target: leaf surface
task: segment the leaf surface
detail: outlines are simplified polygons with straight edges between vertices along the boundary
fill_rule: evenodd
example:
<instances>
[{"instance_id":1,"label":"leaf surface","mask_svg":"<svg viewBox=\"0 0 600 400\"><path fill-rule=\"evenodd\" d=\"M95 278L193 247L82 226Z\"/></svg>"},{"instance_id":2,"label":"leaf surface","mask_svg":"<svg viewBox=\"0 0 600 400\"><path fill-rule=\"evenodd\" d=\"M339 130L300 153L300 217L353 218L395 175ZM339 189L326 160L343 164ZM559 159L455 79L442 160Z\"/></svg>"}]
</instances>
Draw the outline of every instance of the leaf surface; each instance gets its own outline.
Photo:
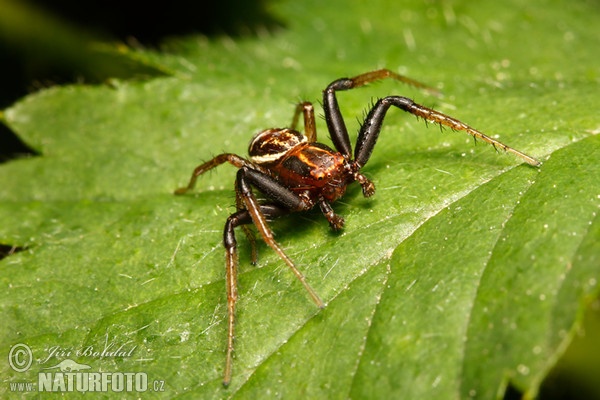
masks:
<instances>
[{"instance_id":1,"label":"leaf surface","mask_svg":"<svg viewBox=\"0 0 600 400\"><path fill-rule=\"evenodd\" d=\"M585 49L597 42L594 3L578 2L567 9L541 0L527 4L416 3L379 1L375 2L282 2L272 11L288 21L287 29L255 39L176 38L159 51L134 50L123 53L172 74L143 81L113 81L111 85L55 87L30 95L2 113L3 121L41 156L0 164L0 243L25 249L0 260L0 310L2 347L27 342L37 360L25 379L35 380L37 371L67 358L91 365L94 371L142 371L166 384L165 395L186 397L429 398L501 397L509 383L532 396L574 335L583 301L598 293L599 253L600 157L597 56ZM353 75L384 66L430 84L443 83L442 100L389 81L338 95L351 133L371 98L392 94L405 95L454 116L545 162L536 170L460 133L440 131L396 110L390 110L372 159L364 170L379 190L373 198L364 199L356 185L333 207L347 220L344 232L335 234L318 211L286 217L272 224L277 239L327 304L325 310L317 310L286 266L261 242L258 266L250 266L249 245L240 233L240 269L234 380L227 390L221 386L226 334L226 302L221 238L224 221L235 208L233 167L224 166L202 177L193 195L174 197L171 191L185 184L194 166L225 150L243 155L253 131L289 124L294 102L304 98L318 104L321 90L335 78ZM80 349L116 349L132 349L132 356L76 355ZM24 379L7 365L1 371L8 380ZM329 143L324 122L318 121L320 140ZM47 358L58 345L66 354Z\"/></svg>"}]
</instances>

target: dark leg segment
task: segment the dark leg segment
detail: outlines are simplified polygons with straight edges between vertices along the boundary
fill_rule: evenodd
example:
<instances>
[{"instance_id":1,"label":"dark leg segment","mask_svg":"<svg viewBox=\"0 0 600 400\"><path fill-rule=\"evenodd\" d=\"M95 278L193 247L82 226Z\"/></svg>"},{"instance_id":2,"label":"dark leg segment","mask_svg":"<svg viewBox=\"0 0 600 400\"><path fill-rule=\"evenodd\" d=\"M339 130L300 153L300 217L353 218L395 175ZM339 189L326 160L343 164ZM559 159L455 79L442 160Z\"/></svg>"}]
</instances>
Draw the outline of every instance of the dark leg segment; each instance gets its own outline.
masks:
<instances>
[{"instance_id":1,"label":"dark leg segment","mask_svg":"<svg viewBox=\"0 0 600 400\"><path fill-rule=\"evenodd\" d=\"M250 184L257 186L260 190L264 192L264 182L259 182L251 175L247 175L249 169L243 168L237 173L236 189L240 194L251 217L253 222L263 239L286 263L292 271L301 282L315 303L322 308L324 305L322 301L311 286L307 283L303 274L299 271L291 260L284 252L274 239L273 234L267 222L267 218L263 213L259 204L251 189ZM282 202L282 205L287 209L293 209ZM292 195L295 196L292 192L288 192Z\"/></svg>"},{"instance_id":2,"label":"dark leg segment","mask_svg":"<svg viewBox=\"0 0 600 400\"><path fill-rule=\"evenodd\" d=\"M250 213L246 210L240 210L229 217L225 225L223 242L226 250L226 280L227 298L228 320L228 335L225 367L223 384L226 386L230 383L232 372L232 366L234 346L235 306L238 298L237 283L238 258L237 251L237 243L234 230L237 226L245 226L253 222ZM287 213L285 209L275 205L261 205L261 211L264 216L269 219L273 219Z\"/></svg>"},{"instance_id":3,"label":"dark leg segment","mask_svg":"<svg viewBox=\"0 0 600 400\"><path fill-rule=\"evenodd\" d=\"M238 171L237 180L238 189L240 189L241 198L245 200L243 189L249 189L248 182L256 187L270 199L294 212L308 210L312 208L313 204L306 199L297 195L284 186L274 178L269 175L253 169L244 167Z\"/></svg>"},{"instance_id":4,"label":"dark leg segment","mask_svg":"<svg viewBox=\"0 0 600 400\"><path fill-rule=\"evenodd\" d=\"M399 96L389 96L382 99L378 100L368 114L359 132L355 153L355 161L359 167L363 167L368 161L378 138L385 115L390 106L394 106L399 108L425 120L436 123L442 126L446 126L454 130L464 131L474 137L482 140L490 144L495 147L514 154L520 157L531 165L538 166L539 162L533 158L490 137L476 130L456 119L444 114L416 103L412 100L408 98Z\"/></svg>"},{"instance_id":5,"label":"dark leg segment","mask_svg":"<svg viewBox=\"0 0 600 400\"><path fill-rule=\"evenodd\" d=\"M332 229L336 231L341 230L343 227L345 222L343 218L335 213L333 209L329 203L322 199L319 203L320 208L322 212L328 221Z\"/></svg>"},{"instance_id":6,"label":"dark leg segment","mask_svg":"<svg viewBox=\"0 0 600 400\"><path fill-rule=\"evenodd\" d=\"M260 205L254 195L250 185L254 185L265 193L277 193L284 188L277 183L273 184L272 178L255 170L244 167L238 171L236 182L236 192L246 208L236 212L229 217L225 226L224 235L224 244L226 251L226 276L228 319L228 340L226 362L223 384L227 386L231 380L232 368L234 334L235 316L235 305L237 301L237 271L238 267L237 244L234 231L235 226L253 223L256 227L264 241L282 258L307 291L316 305L323 309L324 303L308 283L303 275L274 239L272 231L268 225L267 221L288 212L292 201L290 196L280 197L276 200L282 205ZM292 193L288 191L299 203L300 199Z\"/></svg>"},{"instance_id":7,"label":"dark leg segment","mask_svg":"<svg viewBox=\"0 0 600 400\"><path fill-rule=\"evenodd\" d=\"M347 128L344 120L341 114L335 92L339 90L347 90L354 87L352 79L342 78L331 83L325 90L323 94L323 107L328 130L330 133L331 139L336 149L346 158L350 159L352 150Z\"/></svg>"},{"instance_id":8,"label":"dark leg segment","mask_svg":"<svg viewBox=\"0 0 600 400\"><path fill-rule=\"evenodd\" d=\"M393 105L424 119L457 130L463 131L490 144L496 148L500 148L518 156L531 165L536 166L540 165L539 161L476 130L456 119L434 110L415 103L409 98L398 96L390 96L378 101L370 111L360 130L355 152L355 161L359 167L364 166L369 159L378 136L386 111ZM374 81L387 78L391 78L428 91L435 95L440 95L437 91L419 82L395 73L386 69L381 69L356 76L352 78L342 78L331 83L325 90L323 94L323 106L327 125L336 149L346 157L350 158L351 147L346 126L340 112L335 92L359 87Z\"/></svg>"},{"instance_id":9,"label":"dark leg segment","mask_svg":"<svg viewBox=\"0 0 600 400\"><path fill-rule=\"evenodd\" d=\"M341 114L335 93L337 91L347 90L362 86L374 81L391 78L416 87L426 90L435 95L440 95L436 90L416 81L386 69L382 69L361 74L353 78L345 78L339 79L331 83L325 90L323 94L323 106L328 129L331 135L331 138L337 150L348 159L351 157L352 148L345 123Z\"/></svg>"}]
</instances>

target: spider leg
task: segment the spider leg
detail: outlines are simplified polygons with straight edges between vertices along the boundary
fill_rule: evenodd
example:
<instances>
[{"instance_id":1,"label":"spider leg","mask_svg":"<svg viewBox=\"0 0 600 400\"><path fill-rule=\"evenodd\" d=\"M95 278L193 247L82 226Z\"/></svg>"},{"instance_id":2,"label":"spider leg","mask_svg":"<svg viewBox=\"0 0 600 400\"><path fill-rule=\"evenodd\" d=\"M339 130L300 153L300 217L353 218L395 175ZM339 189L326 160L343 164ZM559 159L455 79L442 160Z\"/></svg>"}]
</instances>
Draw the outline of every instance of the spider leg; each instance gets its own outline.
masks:
<instances>
[{"instance_id":1,"label":"spider leg","mask_svg":"<svg viewBox=\"0 0 600 400\"><path fill-rule=\"evenodd\" d=\"M366 85L371 82L387 78L391 78L416 87L426 90L435 95L440 95L436 90L414 80L393 72L387 69L382 69L369 72L350 78L341 78L329 84L323 93L323 108L328 129L335 147L341 154L350 159L352 149L346 126L340 111L335 92L338 91L347 90Z\"/></svg>"},{"instance_id":2,"label":"spider leg","mask_svg":"<svg viewBox=\"0 0 600 400\"><path fill-rule=\"evenodd\" d=\"M244 202L245 208L250 214L252 221L263 239L284 261L300 281L311 297L317 306L322 308L324 305L322 301L306 280L304 276L296 267L292 260L287 256L283 250L274 239L273 234L267 222L267 218L262 211L260 205L253 193L251 185L255 186L268 197L280 204L290 211L299 211L311 208L313 204L308 204L304 199L298 196L283 186L273 178L258 171L247 168L243 168L238 171L236 182L236 188Z\"/></svg>"},{"instance_id":3,"label":"spider leg","mask_svg":"<svg viewBox=\"0 0 600 400\"><path fill-rule=\"evenodd\" d=\"M256 237L253 231L249 228L248 224L242 224L241 227L245 235L251 246L251 264L256 265L258 258L258 254L256 244ZM237 211L245 210L245 206L243 200L238 191L236 191L236 205Z\"/></svg>"},{"instance_id":4,"label":"spider leg","mask_svg":"<svg viewBox=\"0 0 600 400\"><path fill-rule=\"evenodd\" d=\"M237 274L239 262L237 252L237 244L234 229L239 226L244 227L254 222L248 210L238 210L237 212L229 216L225 225L223 242L226 250L226 278L227 298L228 320L228 334L226 360L223 383L226 387L230 382L232 373L232 366L234 346L235 308L238 299L237 282ZM260 206L260 211L266 218L271 219L278 217L287 213L289 211L277 205L266 204Z\"/></svg>"},{"instance_id":5,"label":"spider leg","mask_svg":"<svg viewBox=\"0 0 600 400\"><path fill-rule=\"evenodd\" d=\"M181 195L186 193L194 188L196 181L199 176L212 169L226 162L231 164L238 168L242 168L244 166L250 166L258 168L247 160L234 154L226 153L217 156L201 165L197 166L193 172L190 180L187 186L176 189L174 193L177 195ZM242 228L251 245L252 252L252 256L251 260L252 264L256 264L257 260L257 256L255 235L253 233L246 225L242 225ZM236 200L237 210L243 209L243 202L240 196L236 192Z\"/></svg>"},{"instance_id":6,"label":"spider leg","mask_svg":"<svg viewBox=\"0 0 600 400\"><path fill-rule=\"evenodd\" d=\"M196 181L199 176L212 169L226 162L231 164L238 168L246 167L257 168L258 167L242 157L235 154L225 153L217 156L201 165L197 166L194 170L187 186L176 189L174 194L179 195L186 193L194 188Z\"/></svg>"},{"instance_id":7,"label":"spider leg","mask_svg":"<svg viewBox=\"0 0 600 400\"><path fill-rule=\"evenodd\" d=\"M385 115L388 109L393 106L401 109L425 120L439 124L441 126L446 126L454 130L464 131L477 139L481 139L495 147L514 154L518 156L531 165L536 166L540 165L539 161L478 131L473 128L454 118L442 113L418 104L408 98L400 96L389 96L378 100L368 114L359 131L355 152L355 162L359 168L363 167L368 161L378 138Z\"/></svg>"},{"instance_id":8,"label":"spider leg","mask_svg":"<svg viewBox=\"0 0 600 400\"><path fill-rule=\"evenodd\" d=\"M245 207L230 216L225 226L224 237L224 245L226 249L226 275L228 315L228 344L223 385L227 386L231 380L232 366L235 316L235 305L237 301L237 270L238 266L237 245L234 232L236 226L252 223L256 226L263 239L285 262L300 281L318 307L323 308L324 304L320 298L306 280L304 275L298 270L292 260L285 254L283 250L274 239L272 232L266 220L277 217L292 210L301 209L303 200L282 186L270 176L244 166L238 171L236 181L236 190ZM277 201L281 205L260 205L253 193L251 185L255 186L264 194Z\"/></svg>"},{"instance_id":9,"label":"spider leg","mask_svg":"<svg viewBox=\"0 0 600 400\"><path fill-rule=\"evenodd\" d=\"M401 82L417 88L422 89L436 96L440 96L440 92L434 88L428 86L420 82L387 69L380 69L373 71L367 72L351 78L354 87L359 87L375 81L390 78Z\"/></svg>"},{"instance_id":10,"label":"spider leg","mask_svg":"<svg viewBox=\"0 0 600 400\"><path fill-rule=\"evenodd\" d=\"M290 128L295 131L298 123L299 117L301 113L303 114L305 135L306 135L309 143L316 142L317 138L314 110L312 103L308 102L302 102L297 104L292 121Z\"/></svg>"},{"instance_id":11,"label":"spider leg","mask_svg":"<svg viewBox=\"0 0 600 400\"><path fill-rule=\"evenodd\" d=\"M319 202L320 209L328 221L331 227L335 231L340 231L343 227L345 222L343 218L335 213L329 202L328 202L322 198Z\"/></svg>"}]
</instances>

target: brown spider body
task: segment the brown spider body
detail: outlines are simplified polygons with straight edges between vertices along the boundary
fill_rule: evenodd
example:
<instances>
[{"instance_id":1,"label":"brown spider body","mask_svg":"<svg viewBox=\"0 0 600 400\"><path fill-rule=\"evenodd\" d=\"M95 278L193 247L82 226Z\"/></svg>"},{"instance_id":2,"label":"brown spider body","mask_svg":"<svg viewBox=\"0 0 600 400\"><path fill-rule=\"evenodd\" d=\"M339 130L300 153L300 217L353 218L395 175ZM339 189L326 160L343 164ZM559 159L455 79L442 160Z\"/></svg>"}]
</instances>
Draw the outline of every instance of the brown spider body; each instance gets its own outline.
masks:
<instances>
[{"instance_id":1,"label":"brown spider body","mask_svg":"<svg viewBox=\"0 0 600 400\"><path fill-rule=\"evenodd\" d=\"M267 129L257 134L252 140L249 147L250 160L231 153L223 153L195 168L187 186L176 190L175 194L184 194L193 188L198 177L213 168L224 163L229 163L238 168L235 186L237 211L229 216L225 224L223 239L225 250L228 326L227 350L223 383L228 386L232 375L235 317L235 306L238 298L237 283L238 258L235 228L240 226L252 245L252 261L256 262L256 251L254 235L247 226L253 224L262 238L280 257L300 281L316 305L322 308L325 304L308 283L304 276L275 240L268 222L291 212L306 211L318 205L333 230L340 230L344 225L344 218L335 214L331 204L344 195L347 185L355 181L360 184L365 198L374 195L375 185L360 172L369 160L378 138L384 118L389 108L393 106L428 121L457 130L463 131L494 146L516 155L535 167L540 164L537 160L474 129L454 118L419 104L408 98L400 96L387 96L378 100L373 104L360 127L353 154L351 143L343 117L338 106L336 92L348 90L382 79L391 78L435 92L420 83L387 70L383 69L362 74L352 78L342 78L334 81L323 91L323 107L326 124L335 150L318 142L313 106L308 101L298 104L290 127ZM300 114L304 119L304 134L296 130ZM264 200L259 200L254 194L253 187L264 194Z\"/></svg>"},{"instance_id":2,"label":"brown spider body","mask_svg":"<svg viewBox=\"0 0 600 400\"><path fill-rule=\"evenodd\" d=\"M321 198L330 203L334 202L343 196L349 183L354 180L352 163L340 153L323 144L316 142L309 143L307 137L298 131L286 128L282 129L268 129L257 134L250 144L249 149L249 154L253 162L264 167L286 187L309 202L311 209Z\"/></svg>"}]
</instances>

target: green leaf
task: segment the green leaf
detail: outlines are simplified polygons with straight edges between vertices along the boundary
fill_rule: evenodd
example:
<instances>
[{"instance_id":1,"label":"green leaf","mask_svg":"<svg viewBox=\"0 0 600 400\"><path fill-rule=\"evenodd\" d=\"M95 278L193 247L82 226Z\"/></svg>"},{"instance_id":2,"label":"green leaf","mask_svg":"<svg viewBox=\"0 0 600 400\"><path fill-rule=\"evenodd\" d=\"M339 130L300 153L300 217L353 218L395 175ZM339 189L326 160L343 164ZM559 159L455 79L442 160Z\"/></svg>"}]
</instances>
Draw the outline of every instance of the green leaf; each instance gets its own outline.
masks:
<instances>
[{"instance_id":1,"label":"green leaf","mask_svg":"<svg viewBox=\"0 0 600 400\"><path fill-rule=\"evenodd\" d=\"M589 51L597 42L595 4L550 2L468 3L379 2L281 2L273 11L288 29L245 39L173 38L162 51L131 50L122 54L171 74L145 81L113 81L110 86L76 85L52 88L30 95L2 113L2 120L41 156L14 160L0 166L0 243L21 249L0 261L1 346L7 353L14 344L27 343L35 357L31 370L20 374L4 363L0 371L7 382L37 381L37 374L67 358L92 366L91 372L146 372L150 383L164 380L166 392L155 395L198 397L425 398L502 397L508 384L532 397L576 333L586 302L598 294L599 255L600 153L597 54ZM545 162L539 169L520 164L520 160L481 144L474 146L467 134L433 130L398 110L390 110L371 162L362 170L377 184L377 195L365 200L356 184L334 208L347 222L343 233L332 233L318 211L286 217L272 223L278 241L328 305L319 311L281 260L261 242L258 266L250 266L250 244L239 234L240 265L234 377L229 389L221 386L227 328L222 231L226 217L235 210L234 168L224 166L202 177L194 195L173 197L172 190L185 184L195 165L223 151L245 154L251 134L265 127L289 125L294 103L302 98L318 103L321 90L335 78L354 75L383 66L432 85L444 86L442 100L390 81L338 95L351 132L372 97L398 93L445 112ZM320 119L317 127L322 141L328 143L325 125ZM119 348L131 352L101 356Z\"/></svg>"}]
</instances>

